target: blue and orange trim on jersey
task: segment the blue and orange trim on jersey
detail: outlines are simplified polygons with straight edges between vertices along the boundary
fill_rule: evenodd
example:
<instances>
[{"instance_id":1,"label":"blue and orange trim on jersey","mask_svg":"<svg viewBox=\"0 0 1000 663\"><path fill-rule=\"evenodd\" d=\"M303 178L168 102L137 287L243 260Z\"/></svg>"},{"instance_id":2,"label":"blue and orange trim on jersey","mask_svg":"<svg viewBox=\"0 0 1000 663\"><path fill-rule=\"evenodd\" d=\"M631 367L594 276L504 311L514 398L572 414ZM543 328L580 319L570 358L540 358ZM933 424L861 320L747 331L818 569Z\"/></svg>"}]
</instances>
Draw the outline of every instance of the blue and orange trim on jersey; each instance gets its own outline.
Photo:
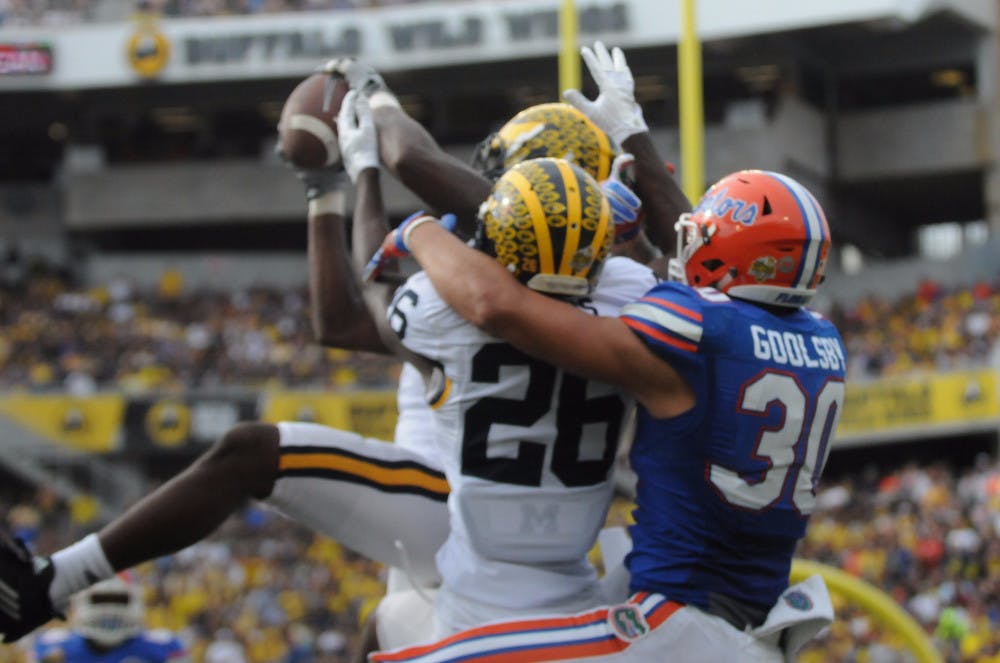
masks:
<instances>
[{"instance_id":1,"label":"blue and orange trim on jersey","mask_svg":"<svg viewBox=\"0 0 1000 663\"><path fill-rule=\"evenodd\" d=\"M443 473L427 466L413 461L391 461L364 455L337 448L310 446L282 446L280 452L278 477L312 477L343 481L367 486L388 493L405 493L419 495L436 501L447 502L450 487Z\"/></svg>"},{"instance_id":2,"label":"blue and orange trim on jersey","mask_svg":"<svg viewBox=\"0 0 1000 663\"><path fill-rule=\"evenodd\" d=\"M616 605L565 617L540 618L499 622L471 629L430 644L404 648L389 652L379 652L369 655L369 661L391 663L452 663L467 662L490 663L536 663L593 657L597 659L619 653L629 648L637 638L620 637L611 623L613 615L624 606ZM641 592L632 596L626 605L635 608L644 619L643 628L651 631L667 621L683 604L667 600L663 595Z\"/></svg>"},{"instance_id":3,"label":"blue and orange trim on jersey","mask_svg":"<svg viewBox=\"0 0 1000 663\"><path fill-rule=\"evenodd\" d=\"M620 316L629 327L649 344L667 346L671 349L696 353L703 333L703 316L699 311L686 307L657 295L655 291L622 308Z\"/></svg>"}]
</instances>

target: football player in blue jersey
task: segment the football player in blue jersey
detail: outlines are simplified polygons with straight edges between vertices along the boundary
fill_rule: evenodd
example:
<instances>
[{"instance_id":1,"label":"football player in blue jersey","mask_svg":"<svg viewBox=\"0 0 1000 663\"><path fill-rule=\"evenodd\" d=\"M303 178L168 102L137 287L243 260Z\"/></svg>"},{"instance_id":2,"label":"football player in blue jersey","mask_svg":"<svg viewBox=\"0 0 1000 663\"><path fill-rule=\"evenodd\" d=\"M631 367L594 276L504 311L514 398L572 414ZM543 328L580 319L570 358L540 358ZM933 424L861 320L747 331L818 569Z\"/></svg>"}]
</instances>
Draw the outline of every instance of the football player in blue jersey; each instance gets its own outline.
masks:
<instances>
[{"instance_id":1,"label":"football player in blue jersey","mask_svg":"<svg viewBox=\"0 0 1000 663\"><path fill-rule=\"evenodd\" d=\"M806 188L785 174L744 170L723 178L709 189L692 213L679 217L677 257L670 262L672 281L659 284L615 317L596 317L529 290L510 274L518 270L464 244L435 222L389 234L384 245L413 254L446 302L474 325L574 374L618 385L635 396L641 407L630 459L638 479L631 552L627 559L633 597L626 603L565 618L532 619L483 627L432 645L372 656L376 661L539 661L581 659L651 661L674 655L685 661L782 661L833 617L827 593L818 576L789 588L789 572L796 544L803 536L844 401L845 351L834 324L806 307L822 280L830 247L830 230L820 205ZM536 212L524 209L529 226Z\"/></svg>"},{"instance_id":2,"label":"football player in blue jersey","mask_svg":"<svg viewBox=\"0 0 1000 663\"><path fill-rule=\"evenodd\" d=\"M56 628L41 633L33 643L31 659L34 663L133 663L139 661L150 663L186 663L190 660L185 646L174 633L163 629L146 630L145 625L145 612L140 588L120 577L116 576L96 584L72 598L70 628Z\"/></svg>"}]
</instances>

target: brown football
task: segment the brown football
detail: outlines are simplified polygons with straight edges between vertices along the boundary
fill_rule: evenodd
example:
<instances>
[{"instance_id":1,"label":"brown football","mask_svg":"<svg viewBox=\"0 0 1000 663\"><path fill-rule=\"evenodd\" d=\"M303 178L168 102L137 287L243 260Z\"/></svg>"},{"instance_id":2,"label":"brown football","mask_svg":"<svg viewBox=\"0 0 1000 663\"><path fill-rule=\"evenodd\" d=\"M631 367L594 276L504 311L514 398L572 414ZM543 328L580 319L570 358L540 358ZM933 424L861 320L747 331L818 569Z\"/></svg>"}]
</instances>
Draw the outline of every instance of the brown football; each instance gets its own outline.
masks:
<instances>
[{"instance_id":1,"label":"brown football","mask_svg":"<svg viewBox=\"0 0 1000 663\"><path fill-rule=\"evenodd\" d=\"M299 168L314 169L329 167L336 168L342 166L336 131L336 119L343 99L349 88L345 78L319 71L311 75L298 84L285 101L278 125L279 148L286 159ZM332 87L328 107L323 109L328 81Z\"/></svg>"}]
</instances>

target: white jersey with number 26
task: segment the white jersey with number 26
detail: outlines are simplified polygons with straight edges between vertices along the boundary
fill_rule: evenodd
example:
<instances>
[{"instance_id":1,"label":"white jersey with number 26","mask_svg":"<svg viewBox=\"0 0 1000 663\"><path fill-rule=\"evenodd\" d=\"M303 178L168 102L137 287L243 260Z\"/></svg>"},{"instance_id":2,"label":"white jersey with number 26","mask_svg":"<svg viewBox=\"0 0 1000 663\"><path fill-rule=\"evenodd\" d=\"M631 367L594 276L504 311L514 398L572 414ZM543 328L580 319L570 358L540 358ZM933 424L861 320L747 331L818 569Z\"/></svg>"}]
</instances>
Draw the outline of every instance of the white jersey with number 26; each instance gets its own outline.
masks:
<instances>
[{"instance_id":1,"label":"white jersey with number 26","mask_svg":"<svg viewBox=\"0 0 1000 663\"><path fill-rule=\"evenodd\" d=\"M440 632L446 633L529 611L580 611L602 602L595 571L586 558L603 523L612 492L611 470L622 425L631 402L615 388L567 374L473 327L447 306L421 271L398 290L387 315L407 348L441 364L450 385L435 409L435 434L439 457L451 488L449 503L451 535L436 557L443 582L436 606ZM657 282L651 270L625 257L606 260L598 285L589 297L573 301L578 307L595 315L616 316L622 306L639 298Z\"/></svg>"}]
</instances>

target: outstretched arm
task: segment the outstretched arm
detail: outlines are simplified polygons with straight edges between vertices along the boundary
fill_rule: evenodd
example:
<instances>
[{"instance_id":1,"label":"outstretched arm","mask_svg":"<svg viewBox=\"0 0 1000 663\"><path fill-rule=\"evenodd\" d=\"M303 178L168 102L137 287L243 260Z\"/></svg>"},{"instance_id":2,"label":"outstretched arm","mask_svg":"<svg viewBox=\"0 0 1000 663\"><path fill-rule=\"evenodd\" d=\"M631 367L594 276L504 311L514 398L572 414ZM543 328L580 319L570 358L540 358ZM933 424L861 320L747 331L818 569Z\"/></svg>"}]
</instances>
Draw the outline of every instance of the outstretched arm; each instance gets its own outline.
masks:
<instances>
[{"instance_id":1,"label":"outstretched arm","mask_svg":"<svg viewBox=\"0 0 1000 663\"><path fill-rule=\"evenodd\" d=\"M691 204L667 168L656 147L649 132L645 131L630 136L623 141L623 148L634 155L635 189L642 201L645 213L644 230L650 241L666 256L673 256L676 249L676 233L673 227L680 215L691 211Z\"/></svg>"},{"instance_id":2,"label":"outstretched arm","mask_svg":"<svg viewBox=\"0 0 1000 663\"><path fill-rule=\"evenodd\" d=\"M388 229L382 202L378 168L379 164L376 129L366 100L358 104L358 91L352 90L345 95L337 118L338 142L346 173L340 176L341 183L348 178L357 186L351 237L349 241L344 217L345 197L342 188L309 198L309 269L314 331L321 343L328 346L385 353L391 352L380 333L389 287L380 283L362 283L358 276L360 269L378 246ZM382 313L372 304L381 300Z\"/></svg>"},{"instance_id":3,"label":"outstretched arm","mask_svg":"<svg viewBox=\"0 0 1000 663\"><path fill-rule=\"evenodd\" d=\"M626 151L634 155L635 189L642 201L645 214L644 230L654 245L665 255L673 255L676 243L674 225L680 215L691 210L690 203L667 169L653 142L639 105L634 98L634 80L621 49L616 47L609 52L602 42L596 42L593 49L583 46L581 54L599 89L598 97L593 100L586 99L579 90L570 89L563 92L566 101L579 109Z\"/></svg>"},{"instance_id":4,"label":"outstretched arm","mask_svg":"<svg viewBox=\"0 0 1000 663\"><path fill-rule=\"evenodd\" d=\"M554 298L537 293L520 284L493 258L469 247L437 223L425 223L413 228L406 238L406 246L421 265L444 300L469 322L493 335L506 340L527 353L555 364L572 373L620 386L633 395L656 417L674 416L690 409L694 402L693 394L677 372L653 354L618 318L596 317Z\"/></svg>"},{"instance_id":5,"label":"outstretched arm","mask_svg":"<svg viewBox=\"0 0 1000 663\"><path fill-rule=\"evenodd\" d=\"M379 176L377 148L377 132L368 100L353 89L345 96L338 118L338 135L347 173L356 184L356 195L352 239L353 282L359 282L369 260L381 245L388 229ZM427 359L414 353L404 346L388 322L386 310L396 285L393 279L371 279L363 280L360 287L372 326L370 332L373 338L369 342L414 365L429 384L434 367Z\"/></svg>"},{"instance_id":6,"label":"outstretched arm","mask_svg":"<svg viewBox=\"0 0 1000 663\"><path fill-rule=\"evenodd\" d=\"M378 338L374 321L367 307L352 264L348 246L345 212L345 194L342 189L326 193L318 202L309 201L308 259L312 324L316 340L324 346L383 353L388 351Z\"/></svg>"},{"instance_id":7,"label":"outstretched arm","mask_svg":"<svg viewBox=\"0 0 1000 663\"><path fill-rule=\"evenodd\" d=\"M431 206L439 210L453 211L459 219L459 229L462 235L471 237L479 206L490 194L491 184L486 178L458 159L444 151L422 125L408 115L397 105L390 103L373 108L373 114L379 134L379 150L382 161L386 168L409 189Z\"/></svg>"},{"instance_id":8,"label":"outstretched arm","mask_svg":"<svg viewBox=\"0 0 1000 663\"><path fill-rule=\"evenodd\" d=\"M367 64L352 58L337 58L327 63L326 69L344 76L352 89L369 100L378 132L379 150L382 165L402 183L431 206L439 210L448 210L457 215L460 235L471 236L480 203L490 194L491 186L490 181L464 163L443 150L424 127L405 112L378 72Z\"/></svg>"}]
</instances>

